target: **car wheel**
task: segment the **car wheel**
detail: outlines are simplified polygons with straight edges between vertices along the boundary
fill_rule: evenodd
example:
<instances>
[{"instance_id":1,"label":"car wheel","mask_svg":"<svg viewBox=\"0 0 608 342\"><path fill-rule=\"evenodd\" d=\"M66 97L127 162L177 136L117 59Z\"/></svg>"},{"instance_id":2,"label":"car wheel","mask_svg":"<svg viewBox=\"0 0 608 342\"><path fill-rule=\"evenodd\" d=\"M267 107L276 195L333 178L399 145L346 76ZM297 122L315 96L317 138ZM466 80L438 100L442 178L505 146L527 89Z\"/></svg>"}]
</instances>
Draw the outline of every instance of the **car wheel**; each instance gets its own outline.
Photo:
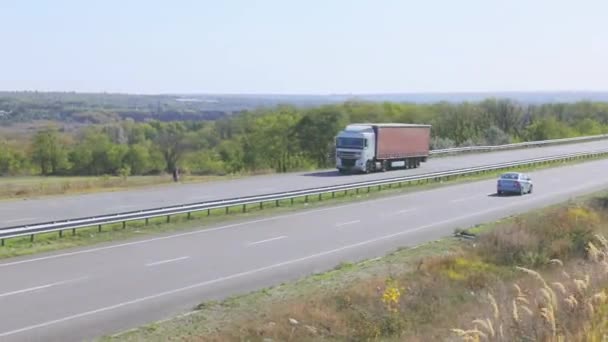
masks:
<instances>
[{"instance_id":1,"label":"car wheel","mask_svg":"<svg viewBox=\"0 0 608 342\"><path fill-rule=\"evenodd\" d=\"M531 184L528 192L530 194L532 194L533 188L533 187Z\"/></svg>"}]
</instances>

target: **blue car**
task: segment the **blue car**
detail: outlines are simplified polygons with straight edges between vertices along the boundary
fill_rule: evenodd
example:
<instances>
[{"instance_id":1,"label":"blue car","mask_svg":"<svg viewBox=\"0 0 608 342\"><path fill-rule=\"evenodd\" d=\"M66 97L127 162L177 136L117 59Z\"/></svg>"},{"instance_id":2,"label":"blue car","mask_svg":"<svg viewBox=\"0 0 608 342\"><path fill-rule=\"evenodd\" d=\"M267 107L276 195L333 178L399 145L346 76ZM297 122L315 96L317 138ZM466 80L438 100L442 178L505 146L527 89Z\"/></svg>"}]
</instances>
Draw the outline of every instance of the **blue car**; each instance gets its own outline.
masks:
<instances>
[{"instance_id":1,"label":"blue car","mask_svg":"<svg viewBox=\"0 0 608 342\"><path fill-rule=\"evenodd\" d=\"M527 175L522 173L516 172L507 172L500 176L497 182L497 194L500 195L511 193L522 195L528 193L532 193L533 189L532 179Z\"/></svg>"}]
</instances>

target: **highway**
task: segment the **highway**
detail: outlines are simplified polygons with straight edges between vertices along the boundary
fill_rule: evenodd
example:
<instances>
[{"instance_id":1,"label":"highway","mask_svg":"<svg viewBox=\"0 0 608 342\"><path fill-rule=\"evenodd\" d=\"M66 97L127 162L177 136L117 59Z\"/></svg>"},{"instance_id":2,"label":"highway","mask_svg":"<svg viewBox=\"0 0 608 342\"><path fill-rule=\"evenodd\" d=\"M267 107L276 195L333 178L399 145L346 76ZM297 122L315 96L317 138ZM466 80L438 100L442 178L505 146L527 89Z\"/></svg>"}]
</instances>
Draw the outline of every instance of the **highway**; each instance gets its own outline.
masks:
<instances>
[{"instance_id":1,"label":"highway","mask_svg":"<svg viewBox=\"0 0 608 342\"><path fill-rule=\"evenodd\" d=\"M200 230L159 235L152 238L138 239L0 261L0 341L78 341L123 330L186 311L204 300L217 299L298 278L305 275L330 269L341 262L380 256L399 246L410 246L453 234L454 228L474 225L566 200L571 197L608 187L608 159L532 172L535 192L531 195L500 197L495 196L495 179L451 186L329 207L303 210L282 215L255 219L242 219L226 225Z\"/></svg>"},{"instance_id":2,"label":"highway","mask_svg":"<svg viewBox=\"0 0 608 342\"><path fill-rule=\"evenodd\" d=\"M263 194L307 188L342 184L352 182L426 173L512 161L568 153L586 151L608 147L608 140L599 140L591 142L477 154L468 154L430 159L419 168L410 170L396 170L391 172L362 175L339 175L336 170L327 170L308 173L295 173L249 177L241 179L193 184L173 184L150 188L79 195L0 201L0 228L56 220L154 208L173 205Z\"/></svg>"}]
</instances>

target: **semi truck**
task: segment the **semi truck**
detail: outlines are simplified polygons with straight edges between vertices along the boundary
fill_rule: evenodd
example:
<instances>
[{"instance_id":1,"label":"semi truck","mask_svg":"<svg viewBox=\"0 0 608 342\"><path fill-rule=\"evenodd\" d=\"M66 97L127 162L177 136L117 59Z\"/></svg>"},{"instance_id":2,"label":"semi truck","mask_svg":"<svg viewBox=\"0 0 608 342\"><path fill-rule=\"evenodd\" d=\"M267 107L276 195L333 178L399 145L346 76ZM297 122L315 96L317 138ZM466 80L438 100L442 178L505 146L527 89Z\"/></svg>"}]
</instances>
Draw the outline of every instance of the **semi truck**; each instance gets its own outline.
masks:
<instances>
[{"instance_id":1,"label":"semi truck","mask_svg":"<svg viewBox=\"0 0 608 342\"><path fill-rule=\"evenodd\" d=\"M419 167L421 162L426 162L429 155L430 145L430 133L431 125L418 124L379 123L361 123L348 125L341 131L335 136L335 153L336 167L340 173L355 172L369 173L394 169L406 169Z\"/></svg>"}]
</instances>

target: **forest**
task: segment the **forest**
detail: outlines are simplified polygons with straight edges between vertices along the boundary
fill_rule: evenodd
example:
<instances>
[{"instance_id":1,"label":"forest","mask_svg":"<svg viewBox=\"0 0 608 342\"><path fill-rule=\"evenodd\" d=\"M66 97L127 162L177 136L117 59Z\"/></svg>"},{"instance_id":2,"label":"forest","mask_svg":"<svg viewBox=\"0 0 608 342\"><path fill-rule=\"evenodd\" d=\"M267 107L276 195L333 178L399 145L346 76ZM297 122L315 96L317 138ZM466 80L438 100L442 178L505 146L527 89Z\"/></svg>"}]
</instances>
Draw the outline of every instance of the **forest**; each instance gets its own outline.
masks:
<instances>
[{"instance_id":1,"label":"forest","mask_svg":"<svg viewBox=\"0 0 608 342\"><path fill-rule=\"evenodd\" d=\"M223 175L265 171L282 172L332 167L334 135L348 123L377 122L422 123L432 125L432 149L483 144L494 145L516 142L602 134L608 132L608 103L581 101L573 103L523 104L508 99L490 98L479 102L415 104L388 102L373 102L353 101L303 108L287 105L281 105L254 110L246 110L234 115L220 117L214 120L190 120L168 121L157 120L137 121L131 118L89 124L77 130L67 130L60 121L41 128L33 134L19 139L0 137L0 174L5 176L26 175L88 176L113 175L148 175L170 172L177 168L183 173L202 175Z\"/></svg>"}]
</instances>

